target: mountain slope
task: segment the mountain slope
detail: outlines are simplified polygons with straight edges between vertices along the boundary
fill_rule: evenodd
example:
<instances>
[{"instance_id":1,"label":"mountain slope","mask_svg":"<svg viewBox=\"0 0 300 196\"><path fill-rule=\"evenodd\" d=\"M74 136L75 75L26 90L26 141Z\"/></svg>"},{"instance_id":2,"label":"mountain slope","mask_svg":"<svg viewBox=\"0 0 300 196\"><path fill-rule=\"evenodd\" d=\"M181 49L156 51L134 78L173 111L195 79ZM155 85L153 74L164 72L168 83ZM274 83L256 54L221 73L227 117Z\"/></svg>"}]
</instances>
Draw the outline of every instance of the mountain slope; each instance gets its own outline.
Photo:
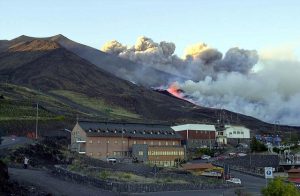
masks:
<instances>
[{"instance_id":1,"label":"mountain slope","mask_svg":"<svg viewBox=\"0 0 300 196\"><path fill-rule=\"evenodd\" d=\"M133 84L127 81L118 78L100 69L96 66L83 59L62 47L56 42L44 40L34 40L32 41L23 43L16 46L12 47L7 51L0 54L0 76L7 79L12 83L20 85L25 85L32 88L39 89L45 92L53 93L54 90L65 90L82 94L102 100L109 105L121 107L133 113L141 116L147 119L161 119L168 120L172 119L185 118L184 112L190 112L186 116L194 115L191 109L195 106L191 103L164 95Z\"/></svg>"},{"instance_id":2,"label":"mountain slope","mask_svg":"<svg viewBox=\"0 0 300 196\"><path fill-rule=\"evenodd\" d=\"M24 37L19 40L13 40L14 45L10 45L8 49L0 53L0 79L5 78L2 82L8 82L16 85L28 87L40 91L59 102L70 107L74 107L82 113L92 113L107 119L121 119L129 121L150 121L174 123L191 123L195 122L210 123L216 123L219 118L220 110L200 107L184 100L151 90L142 86L138 86L132 83L117 77L107 72L63 47L58 41L45 39L36 39L25 41L28 37ZM258 130L272 130L272 125L265 123L254 118L222 110L222 113L227 116L231 123L239 123Z\"/></svg>"},{"instance_id":3,"label":"mountain slope","mask_svg":"<svg viewBox=\"0 0 300 196\"><path fill-rule=\"evenodd\" d=\"M23 43L35 40L42 40L53 41L59 43L63 47L72 52L92 63L102 69L113 74L118 77L136 83L146 86L159 86L167 83L166 78L174 78L174 80L178 80L183 79L182 77L173 75L160 70L133 62L129 60L125 59L109 54L105 53L101 51L85 45L75 42L69 39L62 35L58 35L46 38L36 38L23 35L7 42L0 48L0 52L6 50L13 45L19 43L23 44Z\"/></svg>"}]
</instances>

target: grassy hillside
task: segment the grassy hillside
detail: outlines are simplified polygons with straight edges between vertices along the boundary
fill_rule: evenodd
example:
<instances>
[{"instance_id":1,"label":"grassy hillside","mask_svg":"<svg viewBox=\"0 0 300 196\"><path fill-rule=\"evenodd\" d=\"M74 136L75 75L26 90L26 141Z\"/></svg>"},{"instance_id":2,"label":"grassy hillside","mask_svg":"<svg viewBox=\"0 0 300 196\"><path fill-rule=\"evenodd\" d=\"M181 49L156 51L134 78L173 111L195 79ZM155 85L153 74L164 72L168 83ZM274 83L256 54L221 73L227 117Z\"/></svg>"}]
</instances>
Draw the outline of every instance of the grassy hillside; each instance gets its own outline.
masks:
<instances>
[{"instance_id":1,"label":"grassy hillside","mask_svg":"<svg viewBox=\"0 0 300 196\"><path fill-rule=\"evenodd\" d=\"M105 100L98 98L92 98L80 93L64 90L57 90L53 91L50 91L53 93L64 97L74 102L75 103L88 108L98 111L103 114L104 113L107 117L115 119L124 118L140 119L140 116L123 108L106 103Z\"/></svg>"},{"instance_id":2,"label":"grassy hillside","mask_svg":"<svg viewBox=\"0 0 300 196\"><path fill-rule=\"evenodd\" d=\"M132 120L136 121L140 120L140 116L124 109L124 108L108 104L103 100L89 97L80 93L70 91L58 90L47 93L43 93L39 91L25 87L7 83L0 83L0 129L6 134L14 134L18 133L25 134L28 132L35 130L36 110L36 103L39 102L39 128L43 130L43 131L66 128L72 128L76 120L77 116L82 119L107 120L111 121L116 120Z\"/></svg>"}]
</instances>

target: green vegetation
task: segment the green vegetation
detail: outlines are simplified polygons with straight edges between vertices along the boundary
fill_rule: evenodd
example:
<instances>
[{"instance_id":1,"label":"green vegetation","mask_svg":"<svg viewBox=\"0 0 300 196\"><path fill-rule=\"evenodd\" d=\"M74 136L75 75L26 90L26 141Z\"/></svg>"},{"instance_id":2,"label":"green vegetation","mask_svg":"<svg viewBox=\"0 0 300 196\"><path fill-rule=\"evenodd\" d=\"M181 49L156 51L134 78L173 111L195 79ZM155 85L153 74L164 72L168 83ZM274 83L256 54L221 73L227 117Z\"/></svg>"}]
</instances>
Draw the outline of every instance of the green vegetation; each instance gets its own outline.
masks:
<instances>
[{"instance_id":1,"label":"green vegetation","mask_svg":"<svg viewBox=\"0 0 300 196\"><path fill-rule=\"evenodd\" d=\"M135 114L120 107L107 104L105 101L99 98L95 98L89 97L83 94L75 92L63 90L54 90L56 91L52 91L52 93L62 96L63 96L76 103L85 107L104 113L109 116L111 117L118 118L125 117L130 118L139 119L139 115Z\"/></svg>"},{"instance_id":2,"label":"green vegetation","mask_svg":"<svg viewBox=\"0 0 300 196\"><path fill-rule=\"evenodd\" d=\"M36 107L28 102L16 102L9 100L1 100L0 103L0 120L31 120L36 118ZM57 117L53 114L41 108L39 110L39 119L53 119Z\"/></svg>"},{"instance_id":3,"label":"green vegetation","mask_svg":"<svg viewBox=\"0 0 300 196\"><path fill-rule=\"evenodd\" d=\"M250 146L251 152L262 152L267 151L267 147L265 146L266 145L256 139L254 136L251 141Z\"/></svg>"},{"instance_id":4,"label":"green vegetation","mask_svg":"<svg viewBox=\"0 0 300 196\"><path fill-rule=\"evenodd\" d=\"M111 175L110 172L103 170L105 171L101 171L99 175L99 176L101 179L105 180Z\"/></svg>"},{"instance_id":5,"label":"green vegetation","mask_svg":"<svg viewBox=\"0 0 300 196\"><path fill-rule=\"evenodd\" d=\"M300 196L300 191L291 183L286 183L280 178L275 178L268 183L267 187L262 189L262 194L265 196Z\"/></svg>"}]
</instances>

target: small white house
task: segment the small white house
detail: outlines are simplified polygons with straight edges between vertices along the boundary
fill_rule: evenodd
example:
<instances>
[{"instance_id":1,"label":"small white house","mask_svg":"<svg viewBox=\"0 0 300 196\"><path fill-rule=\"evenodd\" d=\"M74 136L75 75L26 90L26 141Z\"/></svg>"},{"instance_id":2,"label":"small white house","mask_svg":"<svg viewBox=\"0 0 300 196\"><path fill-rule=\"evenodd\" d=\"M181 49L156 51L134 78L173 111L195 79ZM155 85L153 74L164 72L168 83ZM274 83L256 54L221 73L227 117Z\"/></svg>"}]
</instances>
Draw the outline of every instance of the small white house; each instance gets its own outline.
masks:
<instances>
[{"instance_id":1,"label":"small white house","mask_svg":"<svg viewBox=\"0 0 300 196\"><path fill-rule=\"evenodd\" d=\"M247 128L242 126L226 125L225 124L225 129L224 134L228 139L232 138L233 139L250 139L250 130Z\"/></svg>"}]
</instances>

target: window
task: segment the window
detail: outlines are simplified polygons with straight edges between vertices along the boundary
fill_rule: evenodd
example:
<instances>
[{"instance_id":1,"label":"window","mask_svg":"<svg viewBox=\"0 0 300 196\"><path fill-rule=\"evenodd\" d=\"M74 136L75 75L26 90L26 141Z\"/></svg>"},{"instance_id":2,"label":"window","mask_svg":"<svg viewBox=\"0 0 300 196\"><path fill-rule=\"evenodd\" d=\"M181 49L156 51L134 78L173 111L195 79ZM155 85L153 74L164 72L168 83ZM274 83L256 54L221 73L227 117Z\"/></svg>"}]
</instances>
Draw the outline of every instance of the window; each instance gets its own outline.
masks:
<instances>
[{"instance_id":1,"label":"window","mask_svg":"<svg viewBox=\"0 0 300 196\"><path fill-rule=\"evenodd\" d=\"M113 142L116 144L118 144L118 141L116 140Z\"/></svg>"},{"instance_id":2,"label":"window","mask_svg":"<svg viewBox=\"0 0 300 196\"><path fill-rule=\"evenodd\" d=\"M123 144L125 144L125 141L123 141Z\"/></svg>"},{"instance_id":3,"label":"window","mask_svg":"<svg viewBox=\"0 0 300 196\"><path fill-rule=\"evenodd\" d=\"M147 142L145 141L142 143L147 144Z\"/></svg>"},{"instance_id":4,"label":"window","mask_svg":"<svg viewBox=\"0 0 300 196\"><path fill-rule=\"evenodd\" d=\"M90 156L94 156L93 155L92 151L91 153L89 153Z\"/></svg>"},{"instance_id":5,"label":"window","mask_svg":"<svg viewBox=\"0 0 300 196\"><path fill-rule=\"evenodd\" d=\"M168 146L168 141L166 141L166 146Z\"/></svg>"},{"instance_id":6,"label":"window","mask_svg":"<svg viewBox=\"0 0 300 196\"><path fill-rule=\"evenodd\" d=\"M107 140L107 144L109 144L109 140Z\"/></svg>"},{"instance_id":7,"label":"window","mask_svg":"<svg viewBox=\"0 0 300 196\"><path fill-rule=\"evenodd\" d=\"M136 144L136 141L133 141L133 144Z\"/></svg>"},{"instance_id":8,"label":"window","mask_svg":"<svg viewBox=\"0 0 300 196\"><path fill-rule=\"evenodd\" d=\"M91 144L94 142L91 140L88 142Z\"/></svg>"},{"instance_id":9,"label":"window","mask_svg":"<svg viewBox=\"0 0 300 196\"><path fill-rule=\"evenodd\" d=\"M153 145L153 141L151 141L151 145Z\"/></svg>"},{"instance_id":10,"label":"window","mask_svg":"<svg viewBox=\"0 0 300 196\"><path fill-rule=\"evenodd\" d=\"M161 144L160 140L158 143L159 147Z\"/></svg>"},{"instance_id":11,"label":"window","mask_svg":"<svg viewBox=\"0 0 300 196\"><path fill-rule=\"evenodd\" d=\"M173 146L175 145L175 141L172 142Z\"/></svg>"},{"instance_id":12,"label":"window","mask_svg":"<svg viewBox=\"0 0 300 196\"><path fill-rule=\"evenodd\" d=\"M139 151L138 154L139 156L143 156L143 151Z\"/></svg>"},{"instance_id":13,"label":"window","mask_svg":"<svg viewBox=\"0 0 300 196\"><path fill-rule=\"evenodd\" d=\"M100 144L100 140L98 140L97 143Z\"/></svg>"},{"instance_id":14,"label":"window","mask_svg":"<svg viewBox=\"0 0 300 196\"><path fill-rule=\"evenodd\" d=\"M236 134L236 131L233 131L233 134Z\"/></svg>"}]
</instances>

